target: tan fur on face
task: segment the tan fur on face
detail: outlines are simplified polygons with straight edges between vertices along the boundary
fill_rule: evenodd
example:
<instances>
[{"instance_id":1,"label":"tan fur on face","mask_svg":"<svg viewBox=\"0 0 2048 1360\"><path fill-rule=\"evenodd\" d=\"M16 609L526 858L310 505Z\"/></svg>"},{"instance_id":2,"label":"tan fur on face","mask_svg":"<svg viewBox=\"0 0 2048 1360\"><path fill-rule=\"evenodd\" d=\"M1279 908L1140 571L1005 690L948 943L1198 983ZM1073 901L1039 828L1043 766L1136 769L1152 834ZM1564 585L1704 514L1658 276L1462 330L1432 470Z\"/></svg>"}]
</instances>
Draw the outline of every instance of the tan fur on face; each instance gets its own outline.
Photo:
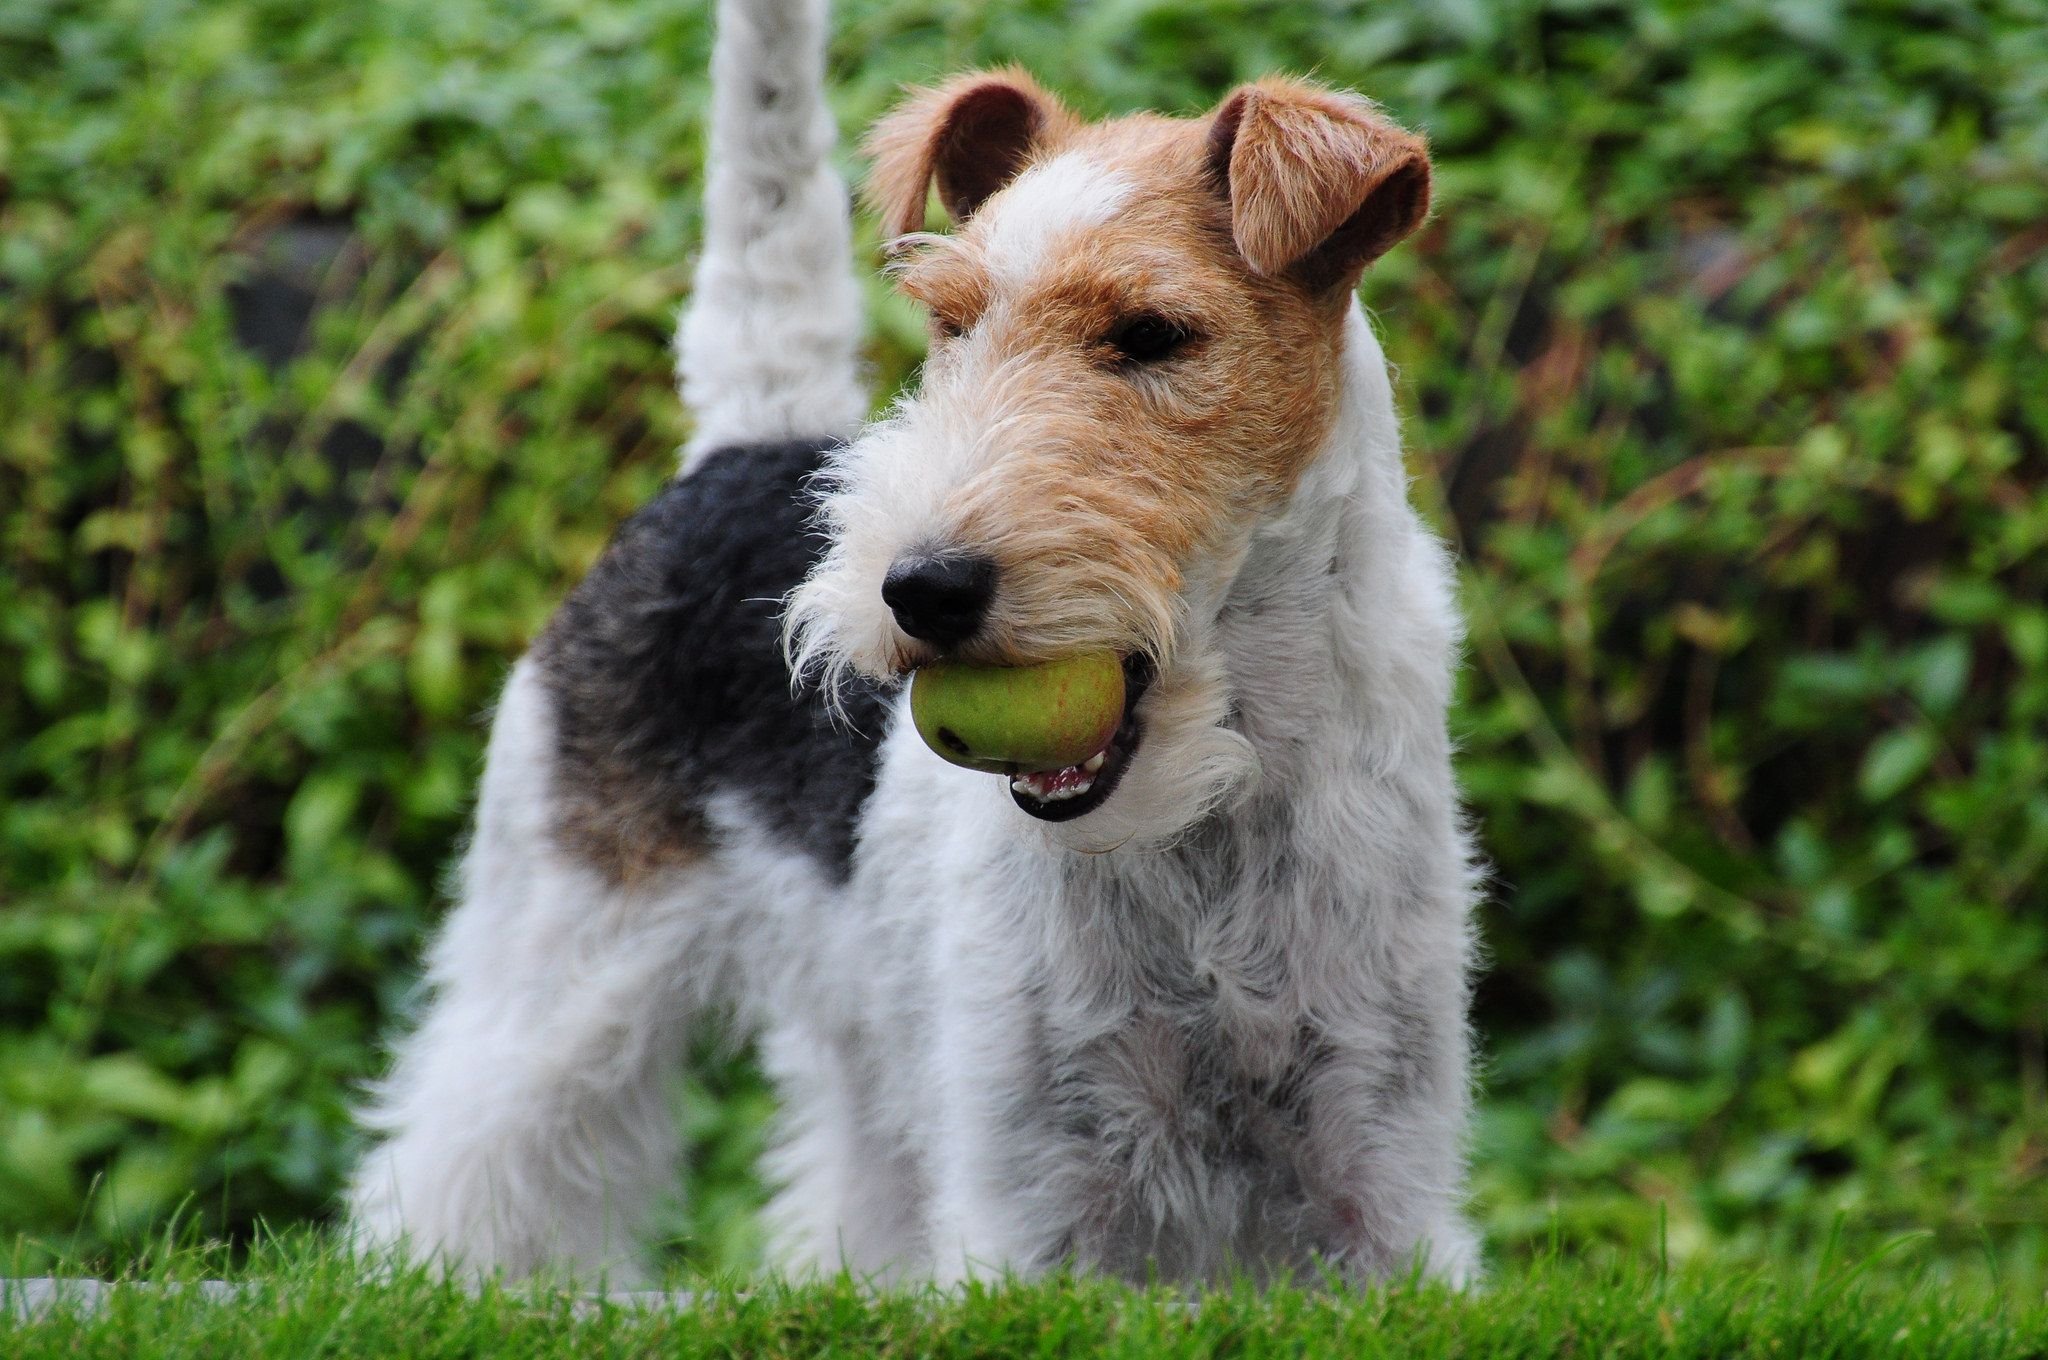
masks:
<instances>
[{"instance_id":1,"label":"tan fur on face","mask_svg":"<svg viewBox=\"0 0 2048 1360\"><path fill-rule=\"evenodd\" d=\"M1325 441L1337 407L1339 360L1351 284L1368 259L1415 225L1428 198L1422 142L1379 118L1363 101L1280 80L1245 88L1204 120L1141 115L1084 126L1020 72L969 75L915 97L876 128L868 195L897 235L899 286L930 309L935 337L919 395L848 453L848 461L908 459L932 495L912 526L884 504L847 501L888 480L841 475L839 509L826 505L835 551L792 604L792 634L810 633L792 653L882 674L930 661L930 648L898 632L871 603L889 561L908 550L984 552L998 565L998 597L986 627L958 653L991 664L1033 661L1095 646L1149 654L1170 665L1195 594L1220 592L1257 523L1284 504ZM1184 348L1153 364L1122 358L1109 337L1137 316L1159 316L1193 333ZM931 185L959 224L950 237L921 232ZM864 599L874 633L845 622Z\"/></svg>"}]
</instances>

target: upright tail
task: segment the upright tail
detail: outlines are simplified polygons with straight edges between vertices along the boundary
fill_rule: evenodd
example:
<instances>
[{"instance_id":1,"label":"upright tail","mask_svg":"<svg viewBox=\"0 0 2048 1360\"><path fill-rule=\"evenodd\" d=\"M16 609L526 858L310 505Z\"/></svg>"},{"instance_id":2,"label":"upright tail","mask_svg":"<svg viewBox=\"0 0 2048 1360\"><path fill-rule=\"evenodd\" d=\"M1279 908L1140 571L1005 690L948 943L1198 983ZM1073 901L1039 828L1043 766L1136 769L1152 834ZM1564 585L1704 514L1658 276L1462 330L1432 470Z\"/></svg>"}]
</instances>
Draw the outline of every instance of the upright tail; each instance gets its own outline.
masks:
<instances>
[{"instance_id":1,"label":"upright tail","mask_svg":"<svg viewBox=\"0 0 2048 1360\"><path fill-rule=\"evenodd\" d=\"M705 199L705 242L690 303L678 328L678 368L682 397L695 413L695 431L684 460L722 444L796 436L850 435L868 411L855 353L863 331L862 299L852 268L848 194L831 161L837 131L823 93L828 0L719 0L712 76L713 95Z\"/></svg>"}]
</instances>

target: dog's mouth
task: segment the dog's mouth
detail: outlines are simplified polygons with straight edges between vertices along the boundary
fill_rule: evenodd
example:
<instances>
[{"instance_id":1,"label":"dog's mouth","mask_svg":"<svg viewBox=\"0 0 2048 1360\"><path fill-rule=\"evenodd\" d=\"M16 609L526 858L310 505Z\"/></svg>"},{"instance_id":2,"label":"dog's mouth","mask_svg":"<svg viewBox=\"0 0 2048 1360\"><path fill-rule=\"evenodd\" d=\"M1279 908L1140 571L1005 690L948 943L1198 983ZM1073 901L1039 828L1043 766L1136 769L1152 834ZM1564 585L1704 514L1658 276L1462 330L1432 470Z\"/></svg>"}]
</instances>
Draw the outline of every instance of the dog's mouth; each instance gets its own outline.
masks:
<instances>
[{"instance_id":1,"label":"dog's mouth","mask_svg":"<svg viewBox=\"0 0 2048 1360\"><path fill-rule=\"evenodd\" d=\"M1138 654L1124 657L1125 700L1122 718L1107 745L1085 761L1053 770L1020 773L1010 777L1010 790L1017 806L1031 816L1047 822L1062 822L1081 817L1103 805L1114 792L1139 745L1143 727L1136 714L1139 704L1156 675L1151 659Z\"/></svg>"}]
</instances>

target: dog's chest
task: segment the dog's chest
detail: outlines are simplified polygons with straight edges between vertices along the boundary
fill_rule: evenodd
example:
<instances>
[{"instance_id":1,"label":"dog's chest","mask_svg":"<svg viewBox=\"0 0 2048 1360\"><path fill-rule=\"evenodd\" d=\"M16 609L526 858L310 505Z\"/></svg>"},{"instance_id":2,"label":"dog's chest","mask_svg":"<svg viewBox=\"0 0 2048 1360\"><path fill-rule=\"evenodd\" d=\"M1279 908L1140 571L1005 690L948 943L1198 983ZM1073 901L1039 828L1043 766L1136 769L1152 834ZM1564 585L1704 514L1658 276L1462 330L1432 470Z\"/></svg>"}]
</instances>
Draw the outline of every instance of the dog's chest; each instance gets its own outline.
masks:
<instances>
[{"instance_id":1,"label":"dog's chest","mask_svg":"<svg viewBox=\"0 0 2048 1360\"><path fill-rule=\"evenodd\" d=\"M1213 1010L1174 1006L1138 1008L1114 1032L1068 1052L1062 1062L1064 1082L1080 1127L1093 1135L1106 1158L1146 1161L1160 1157L1243 1169L1284 1157L1305 1130L1313 1068L1321 1056L1314 1032L1304 1024L1286 1032L1233 1028Z\"/></svg>"},{"instance_id":2,"label":"dog's chest","mask_svg":"<svg viewBox=\"0 0 2048 1360\"><path fill-rule=\"evenodd\" d=\"M1086 999L1078 998L1063 1036L1058 1015L1051 1018L1056 1083L1110 1156L1160 1156L1237 1168L1287 1159L1306 1126L1316 1075L1330 1057L1328 1042L1312 1018L1316 961L1305 956L1315 944L1301 929L1302 903L1274 877L1288 828L1261 825L1257 846L1247 846L1244 833L1217 832L1158 865L1145 881L1088 885L1103 895L1099 920L1112 923L1101 940Z\"/></svg>"},{"instance_id":3,"label":"dog's chest","mask_svg":"<svg viewBox=\"0 0 2048 1360\"><path fill-rule=\"evenodd\" d=\"M1064 1130L1087 1168L1067 1246L1077 1258L1117 1272L1141 1272L1150 1261L1179 1274L1212 1278L1235 1262L1279 1269L1300 1253L1313 1212L1308 1189L1315 1179L1309 1129L1318 1066L1326 1060L1325 1046L1311 1024L1285 1024L1277 1013L1254 1024L1229 1004L1166 994L1142 1001L1114 1028L1068 1050L1059 1062L1053 1086Z\"/></svg>"}]
</instances>

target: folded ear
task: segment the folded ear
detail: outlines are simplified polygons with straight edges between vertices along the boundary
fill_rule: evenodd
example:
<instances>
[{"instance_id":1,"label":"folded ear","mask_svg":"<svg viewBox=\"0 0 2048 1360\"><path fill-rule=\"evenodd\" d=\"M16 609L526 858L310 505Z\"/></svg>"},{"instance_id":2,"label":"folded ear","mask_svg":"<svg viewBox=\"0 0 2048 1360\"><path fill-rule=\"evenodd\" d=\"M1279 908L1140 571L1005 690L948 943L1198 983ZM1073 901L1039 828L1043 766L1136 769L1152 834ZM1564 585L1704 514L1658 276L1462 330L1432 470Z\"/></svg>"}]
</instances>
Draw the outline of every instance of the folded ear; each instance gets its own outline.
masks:
<instances>
[{"instance_id":1,"label":"folded ear","mask_svg":"<svg viewBox=\"0 0 2048 1360\"><path fill-rule=\"evenodd\" d=\"M1316 291L1354 283L1364 267L1420 225L1430 205L1430 166L1424 139L1391 123L1364 99L1291 80L1269 79L1237 89L1215 112L1207 145L1212 168L1228 187L1236 246L1256 273L1292 273Z\"/></svg>"},{"instance_id":2,"label":"folded ear","mask_svg":"<svg viewBox=\"0 0 2048 1360\"><path fill-rule=\"evenodd\" d=\"M928 188L935 183L941 202L956 222L963 222L990 196L1010 181L1028 161L1035 147L1067 129L1075 120L1062 105L1020 69L1006 69L960 76L935 89L918 91L873 127L862 148L872 162L864 192L869 205L880 215L886 237L923 229Z\"/></svg>"}]
</instances>

